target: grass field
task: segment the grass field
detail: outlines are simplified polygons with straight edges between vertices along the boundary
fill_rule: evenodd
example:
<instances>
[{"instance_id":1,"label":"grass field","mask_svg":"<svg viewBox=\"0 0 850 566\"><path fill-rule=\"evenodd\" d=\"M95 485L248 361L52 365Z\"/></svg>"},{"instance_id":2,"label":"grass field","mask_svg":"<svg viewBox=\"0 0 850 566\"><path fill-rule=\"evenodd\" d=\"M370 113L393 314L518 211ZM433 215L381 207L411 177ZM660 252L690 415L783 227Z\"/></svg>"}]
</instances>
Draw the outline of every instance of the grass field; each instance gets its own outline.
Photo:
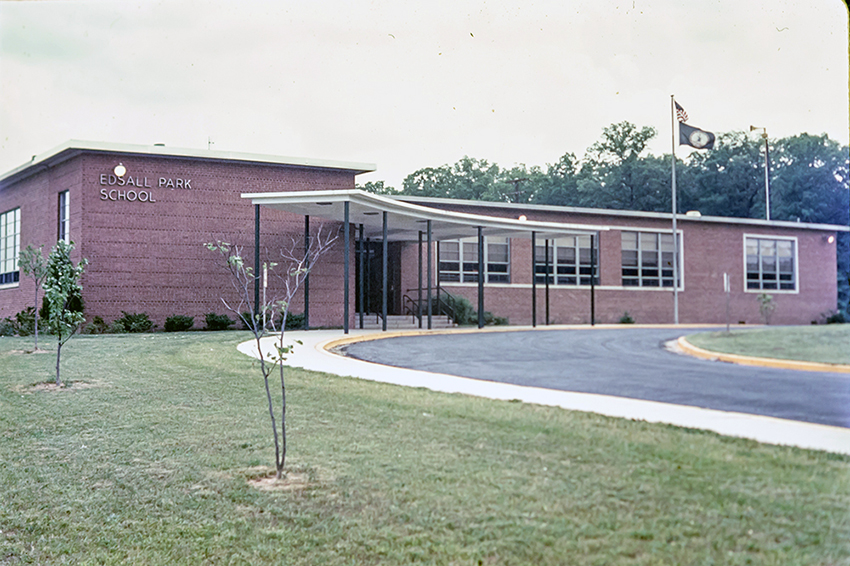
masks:
<instances>
[{"instance_id":1,"label":"grass field","mask_svg":"<svg viewBox=\"0 0 850 566\"><path fill-rule=\"evenodd\" d=\"M30 338L0 338L0 564L252 564L353 565L357 564L542 565L565 564L850 565L850 458L723 437L715 434L530 405L443 394L297 370L289 371L290 471L305 482L288 491L261 491L247 481L267 472L273 453L262 387L252 361L234 350L244 332L77 336L63 350L63 376L76 382L66 391L33 390L30 385L51 378L52 355L18 353L32 344Z\"/></svg>"},{"instance_id":2,"label":"grass field","mask_svg":"<svg viewBox=\"0 0 850 566\"><path fill-rule=\"evenodd\" d=\"M695 346L717 352L783 359L843 364L850 364L850 324L833 324L829 325L743 329L735 329L729 332L717 332L696 334L686 338Z\"/></svg>"}]
</instances>

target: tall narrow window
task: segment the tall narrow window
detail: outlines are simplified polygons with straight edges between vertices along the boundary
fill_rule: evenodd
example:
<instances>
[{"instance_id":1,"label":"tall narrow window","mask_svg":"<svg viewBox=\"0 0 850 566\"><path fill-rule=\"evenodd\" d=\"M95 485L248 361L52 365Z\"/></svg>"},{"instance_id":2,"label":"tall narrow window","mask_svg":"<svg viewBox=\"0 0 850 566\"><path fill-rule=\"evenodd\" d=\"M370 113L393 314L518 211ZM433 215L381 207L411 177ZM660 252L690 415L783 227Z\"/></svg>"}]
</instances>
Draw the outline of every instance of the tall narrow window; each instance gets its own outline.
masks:
<instances>
[{"instance_id":1,"label":"tall narrow window","mask_svg":"<svg viewBox=\"0 0 850 566\"><path fill-rule=\"evenodd\" d=\"M20 245L20 208L16 208L0 215L0 285L12 284L18 282L20 278L20 274L18 266L18 260Z\"/></svg>"},{"instance_id":2,"label":"tall narrow window","mask_svg":"<svg viewBox=\"0 0 850 566\"><path fill-rule=\"evenodd\" d=\"M59 193L59 199L58 234L58 239L70 242L70 212L69 191L64 191Z\"/></svg>"},{"instance_id":3,"label":"tall narrow window","mask_svg":"<svg viewBox=\"0 0 850 566\"><path fill-rule=\"evenodd\" d=\"M622 265L622 286L643 287L673 287L674 282L673 261L674 240L672 234L645 232L635 232L623 231L621 235ZM679 272L681 275L681 253L679 259ZM682 279L678 278L680 285Z\"/></svg>"},{"instance_id":4,"label":"tall narrow window","mask_svg":"<svg viewBox=\"0 0 850 566\"><path fill-rule=\"evenodd\" d=\"M591 251L589 235L579 235L560 238L550 241L549 248L548 275L550 284L561 285L591 285ZM545 244L535 246L535 275L537 283L546 283L547 266L546 261L546 248ZM598 284L598 240L593 244L597 250L596 254L597 262L594 284Z\"/></svg>"},{"instance_id":5,"label":"tall narrow window","mask_svg":"<svg viewBox=\"0 0 850 566\"><path fill-rule=\"evenodd\" d=\"M745 242L747 281L747 290L781 290L796 291L795 246L795 240L781 239L746 237Z\"/></svg>"},{"instance_id":6,"label":"tall narrow window","mask_svg":"<svg viewBox=\"0 0 850 566\"><path fill-rule=\"evenodd\" d=\"M478 246L476 237L461 240L443 241L439 242L439 281L444 282L478 282ZM485 280L489 283L510 283L510 247L508 238L486 237L484 249Z\"/></svg>"}]
</instances>

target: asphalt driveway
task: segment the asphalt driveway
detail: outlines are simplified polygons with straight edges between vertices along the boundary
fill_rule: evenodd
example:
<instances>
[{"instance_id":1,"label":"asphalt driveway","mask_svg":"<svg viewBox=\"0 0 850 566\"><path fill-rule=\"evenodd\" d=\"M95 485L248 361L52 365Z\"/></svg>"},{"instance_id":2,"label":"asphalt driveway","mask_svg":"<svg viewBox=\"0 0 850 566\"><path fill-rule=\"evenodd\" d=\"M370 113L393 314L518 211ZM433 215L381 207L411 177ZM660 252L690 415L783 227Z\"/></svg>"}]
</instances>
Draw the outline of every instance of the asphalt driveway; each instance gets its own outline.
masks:
<instances>
[{"instance_id":1,"label":"asphalt driveway","mask_svg":"<svg viewBox=\"0 0 850 566\"><path fill-rule=\"evenodd\" d=\"M566 391L593 393L759 415L850 428L850 375L743 366L726 363L701 360L673 353L664 348L665 342L696 331L683 328L646 329L640 328L588 329L472 333L400 337L350 344L343 349L346 355L359 359L387 365L485 380Z\"/></svg>"}]
</instances>

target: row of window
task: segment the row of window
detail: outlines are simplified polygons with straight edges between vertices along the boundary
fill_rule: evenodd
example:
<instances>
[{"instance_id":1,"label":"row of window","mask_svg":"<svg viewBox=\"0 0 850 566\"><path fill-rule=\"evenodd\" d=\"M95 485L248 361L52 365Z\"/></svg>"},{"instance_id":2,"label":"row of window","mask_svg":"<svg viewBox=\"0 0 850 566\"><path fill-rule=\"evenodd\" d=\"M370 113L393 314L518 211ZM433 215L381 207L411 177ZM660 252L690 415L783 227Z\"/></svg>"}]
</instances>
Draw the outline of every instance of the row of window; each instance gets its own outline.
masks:
<instances>
[{"instance_id":1,"label":"row of window","mask_svg":"<svg viewBox=\"0 0 850 566\"><path fill-rule=\"evenodd\" d=\"M681 261L678 269L674 269L673 246L678 245L681 259L681 238L674 239L672 234L647 232L623 231L621 235L621 283L625 287L672 288L674 283L681 287ZM598 241L591 246L592 237L583 235L560 238L535 245L535 279L537 283L568 286L589 285L598 283ZM795 240L789 239L746 237L746 285L748 290L782 290L793 291L797 289ZM439 242L438 252L439 280L443 282L478 282L478 243L476 238L458 240ZM491 283L510 283L510 246L508 238L484 238L484 281ZM674 278L674 272L680 275Z\"/></svg>"},{"instance_id":2,"label":"row of window","mask_svg":"<svg viewBox=\"0 0 850 566\"><path fill-rule=\"evenodd\" d=\"M18 259L20 251L21 224L20 207L0 214L0 285L14 284L20 281L20 272L18 264ZM70 241L70 200L68 191L62 191L59 195L57 239L61 240Z\"/></svg>"},{"instance_id":3,"label":"row of window","mask_svg":"<svg viewBox=\"0 0 850 566\"><path fill-rule=\"evenodd\" d=\"M673 261L674 238L671 234L646 232L622 231L621 236L621 267L622 285L626 287L657 287L673 288L675 271L681 274L681 268L674 270ZM590 285L592 276L594 284L598 284L598 240L591 246L592 238L588 235L577 235L546 241L535 246L535 279L536 283L567 286ZM789 239L745 237L747 290L780 290L793 291L797 289L795 240ZM440 282L478 282L478 243L476 238L438 242L438 272ZM21 227L20 207L0 214L0 285L19 282L18 259ZM510 283L510 239L487 237L484 243L484 279L489 283ZM68 190L59 194L58 239L70 241L70 206ZM676 238L680 251L681 259L681 238ZM681 287L681 275L676 283Z\"/></svg>"}]
</instances>

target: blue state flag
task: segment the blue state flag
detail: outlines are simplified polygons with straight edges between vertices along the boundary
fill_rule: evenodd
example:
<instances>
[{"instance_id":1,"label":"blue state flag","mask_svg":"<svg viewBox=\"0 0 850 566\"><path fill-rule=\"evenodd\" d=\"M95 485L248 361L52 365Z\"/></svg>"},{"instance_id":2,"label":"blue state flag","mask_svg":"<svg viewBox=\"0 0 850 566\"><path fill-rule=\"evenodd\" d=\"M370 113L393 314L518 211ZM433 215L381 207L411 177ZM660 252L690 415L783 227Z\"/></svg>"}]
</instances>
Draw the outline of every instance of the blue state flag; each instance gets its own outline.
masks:
<instances>
[{"instance_id":1,"label":"blue state flag","mask_svg":"<svg viewBox=\"0 0 850 566\"><path fill-rule=\"evenodd\" d=\"M679 128L680 145L688 145L697 149L713 149L715 141L715 134L701 129L690 126L680 121Z\"/></svg>"}]
</instances>

